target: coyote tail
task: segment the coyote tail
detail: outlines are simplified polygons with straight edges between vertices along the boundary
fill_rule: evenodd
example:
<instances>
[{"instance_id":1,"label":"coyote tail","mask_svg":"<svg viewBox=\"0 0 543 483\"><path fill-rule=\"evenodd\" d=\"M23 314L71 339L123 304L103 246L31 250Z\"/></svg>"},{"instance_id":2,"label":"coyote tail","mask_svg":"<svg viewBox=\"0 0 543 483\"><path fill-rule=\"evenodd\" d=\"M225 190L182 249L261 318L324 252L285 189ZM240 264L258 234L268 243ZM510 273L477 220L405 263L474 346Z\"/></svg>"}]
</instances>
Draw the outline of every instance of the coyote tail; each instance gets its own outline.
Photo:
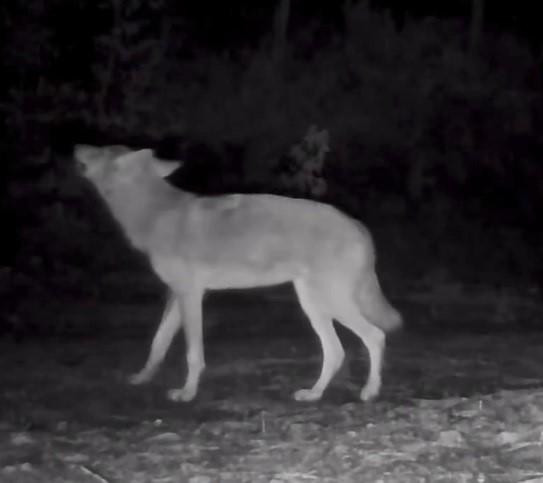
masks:
<instances>
[{"instance_id":1,"label":"coyote tail","mask_svg":"<svg viewBox=\"0 0 543 483\"><path fill-rule=\"evenodd\" d=\"M400 313L392 306L383 293L374 271L369 277L363 277L359 293L359 303L362 314L374 325L386 332L393 332L399 330L403 324L403 319Z\"/></svg>"}]
</instances>

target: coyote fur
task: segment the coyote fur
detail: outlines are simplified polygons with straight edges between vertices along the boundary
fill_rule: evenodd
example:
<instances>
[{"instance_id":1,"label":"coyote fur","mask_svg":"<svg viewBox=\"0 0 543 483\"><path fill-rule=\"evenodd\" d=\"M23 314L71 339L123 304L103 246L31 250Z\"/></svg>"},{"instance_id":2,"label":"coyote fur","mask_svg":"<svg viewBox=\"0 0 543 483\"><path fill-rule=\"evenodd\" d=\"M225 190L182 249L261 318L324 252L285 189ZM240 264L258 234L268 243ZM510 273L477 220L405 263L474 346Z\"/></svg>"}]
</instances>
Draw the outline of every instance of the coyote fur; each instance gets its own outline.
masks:
<instances>
[{"instance_id":1,"label":"coyote fur","mask_svg":"<svg viewBox=\"0 0 543 483\"><path fill-rule=\"evenodd\" d=\"M400 327L403 319L383 295L375 271L375 248L370 233L362 224L329 205L313 201L266 194L235 194L210 197L199 196L174 188L164 179L181 165L158 159L150 149L132 150L123 146L96 147L78 144L74 154L82 175L92 183L133 246L147 256L153 269L168 288L169 295L162 319L153 339L147 362L141 370L129 379L132 384L148 382L157 371L178 329L183 328L186 341L187 376L183 387L169 390L168 397L174 401L190 401L196 396L200 377L205 365L202 326L202 301L205 290L260 287L292 282L300 304L322 345L323 359L320 376L312 387L295 391L294 398L298 401L318 400L343 362L345 353L333 325L334 320L344 325L360 338L367 348L370 362L368 378L359 395L363 401L379 395L385 334Z\"/></svg>"}]
</instances>

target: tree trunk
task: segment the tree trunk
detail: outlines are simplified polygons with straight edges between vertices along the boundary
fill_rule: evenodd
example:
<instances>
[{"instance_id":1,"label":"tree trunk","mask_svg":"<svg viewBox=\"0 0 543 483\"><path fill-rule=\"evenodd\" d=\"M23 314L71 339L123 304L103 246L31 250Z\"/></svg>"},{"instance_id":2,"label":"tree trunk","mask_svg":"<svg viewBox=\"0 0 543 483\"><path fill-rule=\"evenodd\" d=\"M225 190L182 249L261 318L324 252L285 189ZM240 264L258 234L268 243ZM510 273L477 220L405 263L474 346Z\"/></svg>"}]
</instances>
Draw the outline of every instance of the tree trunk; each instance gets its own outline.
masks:
<instances>
[{"instance_id":1,"label":"tree trunk","mask_svg":"<svg viewBox=\"0 0 543 483\"><path fill-rule=\"evenodd\" d=\"M287 43L287 35L288 23L290 12L290 0L279 0L274 17L273 40L273 47L272 58L277 72L281 71L282 64L284 60Z\"/></svg>"}]
</instances>

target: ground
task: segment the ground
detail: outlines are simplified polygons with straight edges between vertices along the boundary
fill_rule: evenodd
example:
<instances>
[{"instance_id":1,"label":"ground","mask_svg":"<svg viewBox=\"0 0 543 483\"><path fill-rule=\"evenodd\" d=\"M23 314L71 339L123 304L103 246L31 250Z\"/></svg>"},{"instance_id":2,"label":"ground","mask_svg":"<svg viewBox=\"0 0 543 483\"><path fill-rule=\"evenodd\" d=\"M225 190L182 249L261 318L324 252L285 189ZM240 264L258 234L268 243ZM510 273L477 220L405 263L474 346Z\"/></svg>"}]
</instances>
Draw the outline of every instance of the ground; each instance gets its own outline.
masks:
<instances>
[{"instance_id":1,"label":"ground","mask_svg":"<svg viewBox=\"0 0 543 483\"><path fill-rule=\"evenodd\" d=\"M26 337L17 342L7 337L0 341L0 482L192 482L494 482L543 482L543 333L526 329L475 332L466 329L426 332L410 328L389 338L382 395L375 401L363 404L357 397L366 375L366 354L346 331L340 332L350 357L319 403L299 403L292 400L294 390L313 384L320 368L320 351L316 337L306 328L298 332L263 330L259 334L233 330L208 333L206 349L207 367L197 399L189 404L171 403L164 397L167 389L181 384L184 372L182 339L177 340L163 369L152 383L134 388L125 383L126 377L143 364L159 307L136 306L102 306L78 303L55 317L109 317L119 322L137 316L150 320L146 338L116 329L68 337ZM265 307L246 305L229 313L243 322L275 316L299 326L300 314L275 302ZM230 312L218 303L206 313L209 320Z\"/></svg>"}]
</instances>

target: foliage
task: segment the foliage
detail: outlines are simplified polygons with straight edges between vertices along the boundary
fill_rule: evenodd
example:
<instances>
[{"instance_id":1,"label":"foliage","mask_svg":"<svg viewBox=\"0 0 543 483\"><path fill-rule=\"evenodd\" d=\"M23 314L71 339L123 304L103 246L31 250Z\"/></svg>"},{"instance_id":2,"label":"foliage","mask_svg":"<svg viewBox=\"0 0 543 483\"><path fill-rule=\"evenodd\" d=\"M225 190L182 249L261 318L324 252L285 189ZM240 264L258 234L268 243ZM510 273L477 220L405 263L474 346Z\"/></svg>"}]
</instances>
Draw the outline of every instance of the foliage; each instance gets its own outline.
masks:
<instances>
[{"instance_id":1,"label":"foliage","mask_svg":"<svg viewBox=\"0 0 543 483\"><path fill-rule=\"evenodd\" d=\"M93 71L97 84L97 91L93 99L92 110L93 119L101 128L114 129L121 129L131 132L141 130L145 124L148 130L153 128L151 120L157 116L157 105L160 101L160 92L170 86L162 66L168 53L166 22L163 11L165 2L161 0L146 2L139 0L119 0L105 3L111 17L111 22L107 30L96 38L97 59L93 65Z\"/></svg>"},{"instance_id":2,"label":"foliage","mask_svg":"<svg viewBox=\"0 0 543 483\"><path fill-rule=\"evenodd\" d=\"M329 132L325 129L319 129L316 125L311 125L301 142L295 144L291 147L283 165L280 168L280 173L279 184L289 193L302 196L318 198L323 196L326 192L327 186L323 174L326 155L330 151L329 142Z\"/></svg>"},{"instance_id":3,"label":"foliage","mask_svg":"<svg viewBox=\"0 0 543 483\"><path fill-rule=\"evenodd\" d=\"M173 135L205 142L218 153L227 142L246 145L244 167L246 188L282 192L303 196L321 196L360 217L387 220L391 212L406 219L418 216L437 226L435 237L460 232L451 220L493 213L497 222L535 220L533 206L543 203L541 113L538 66L525 43L509 34L485 33L477 56L465 53L466 28L461 22L441 19L408 19L400 32L389 15L360 2L348 13L349 35L321 45L317 25L292 34L281 74L274 70L266 35L260 47L244 47L219 54L203 49L184 55L185 31L173 28L167 2L130 0L108 2L20 0L2 6L7 45L2 61L9 89L0 104L9 136L2 149L12 172L8 204L15 213L22 232L22 260L37 257L48 272L52 265L88 265L105 273L122 259L129 264L121 237L110 245L111 228L92 195L79 188L68 158L59 157L50 149L54 128L74 119L119 138L127 134L149 141ZM313 151L308 140L298 143L311 126L319 126L323 137ZM69 30L69 42L58 37L68 24L80 27ZM100 264L93 259L96 247L100 247ZM69 136L68 144L82 141L76 136ZM92 15L96 23L80 21ZM290 159L286 166L279 161L286 156ZM55 20L65 14L66 23ZM522 196L515 187L522 184Z\"/></svg>"},{"instance_id":4,"label":"foliage","mask_svg":"<svg viewBox=\"0 0 543 483\"><path fill-rule=\"evenodd\" d=\"M372 10L366 2L360 2L349 12L349 35L342 43L335 40L318 51L312 50L317 26L294 35L282 78L276 75L264 38L262 47L220 55L199 51L191 59L177 59L168 45L182 43L183 35L168 30L166 5L161 1L120 0L97 5L102 23L96 26L95 55L88 59L92 67L92 87L83 89L76 83L56 82L49 68L62 54L62 46L52 43L54 24L40 21L47 10L44 2L21 3L25 18L12 28L8 52L22 51L27 53L16 60L17 81L11 82L9 101L5 106L9 122L20 128L78 117L104 130L135 133L157 138L166 133L185 134L217 145L232 140L250 145L250 178L265 177L276 161L315 122L329 130L340 161L349 174L371 190L372 172L387 169L398 182L402 197L422 201L428 193L441 190L444 180L463 185L476 165L495 172L505 172L511 138L536 133L538 90L526 79L537 69L526 45L509 35L487 35L479 58L467 55L464 48L465 28L460 22L431 19L408 19L400 32L388 14ZM26 49L25 37L16 33L26 29L34 33L30 40L41 49ZM57 10L65 3L57 0Z\"/></svg>"}]
</instances>

